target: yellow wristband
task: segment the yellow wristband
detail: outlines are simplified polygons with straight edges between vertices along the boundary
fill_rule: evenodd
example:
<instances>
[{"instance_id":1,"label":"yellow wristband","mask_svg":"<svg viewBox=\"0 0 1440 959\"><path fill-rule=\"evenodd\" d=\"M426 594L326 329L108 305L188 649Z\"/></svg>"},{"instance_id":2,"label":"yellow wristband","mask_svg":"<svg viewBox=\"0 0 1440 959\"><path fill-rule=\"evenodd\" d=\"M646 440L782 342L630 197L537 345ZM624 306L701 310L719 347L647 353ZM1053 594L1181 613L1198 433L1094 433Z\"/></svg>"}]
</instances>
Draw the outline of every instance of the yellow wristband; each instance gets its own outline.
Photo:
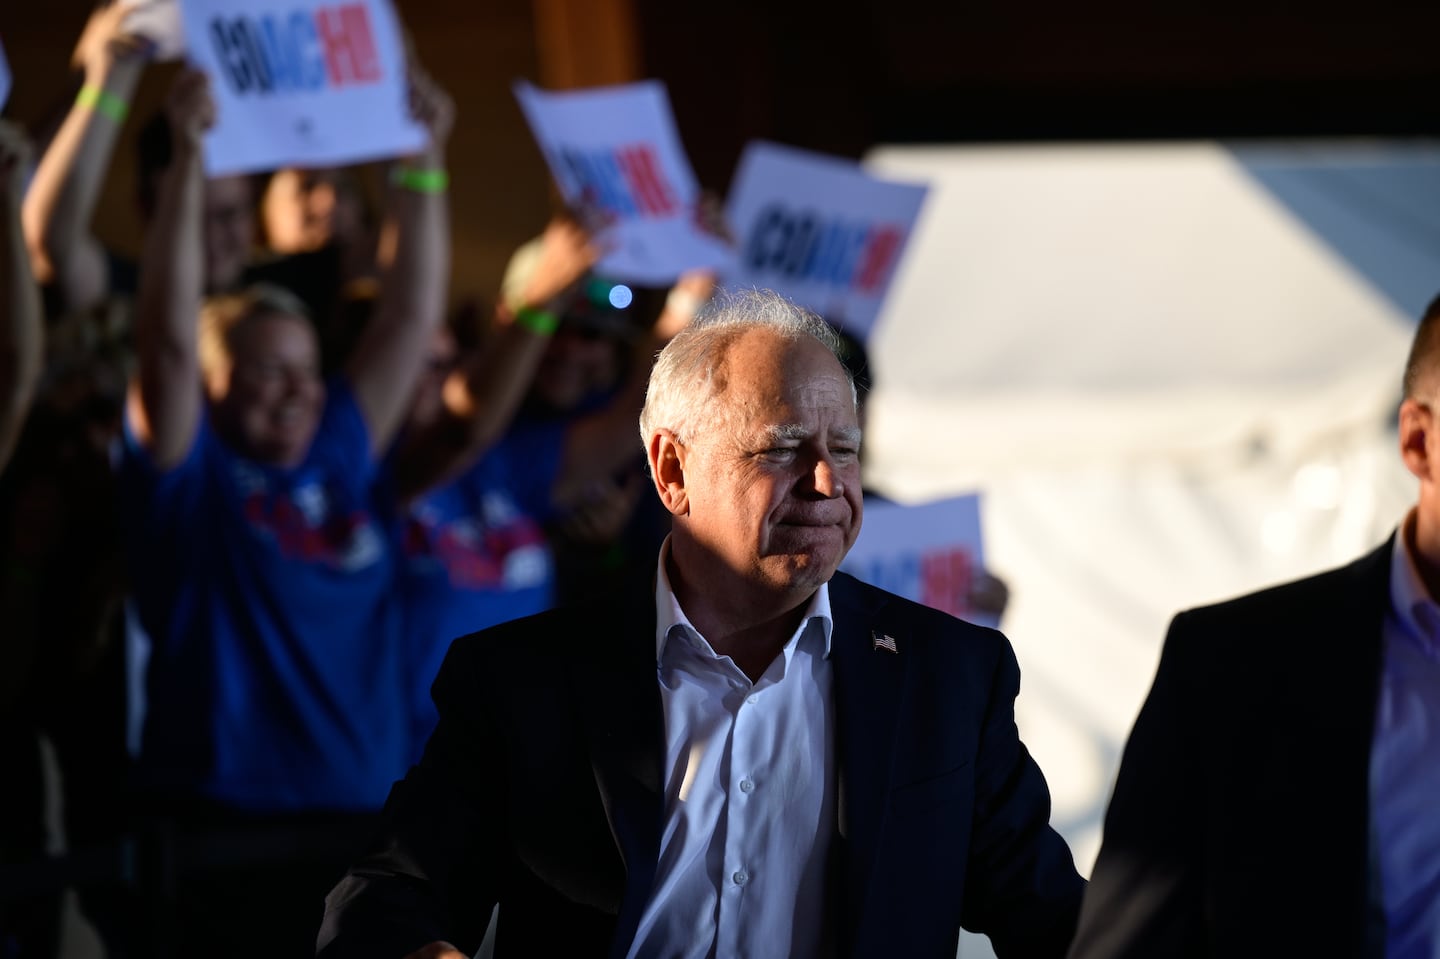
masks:
<instances>
[{"instance_id":1,"label":"yellow wristband","mask_svg":"<svg viewBox=\"0 0 1440 959\"><path fill-rule=\"evenodd\" d=\"M76 98L77 104L91 109L100 114L105 116L118 123L122 123L128 115L129 106L122 98L94 86L86 85L81 87Z\"/></svg>"},{"instance_id":2,"label":"yellow wristband","mask_svg":"<svg viewBox=\"0 0 1440 959\"><path fill-rule=\"evenodd\" d=\"M541 336L549 336L553 334L559 325L559 319L557 315L551 312L529 307L523 307L515 312L514 319L515 323Z\"/></svg>"},{"instance_id":3,"label":"yellow wristband","mask_svg":"<svg viewBox=\"0 0 1440 959\"><path fill-rule=\"evenodd\" d=\"M392 168L391 182L395 185L418 193L436 195L447 192L449 182L448 172L442 169L418 169L397 165Z\"/></svg>"}]
</instances>

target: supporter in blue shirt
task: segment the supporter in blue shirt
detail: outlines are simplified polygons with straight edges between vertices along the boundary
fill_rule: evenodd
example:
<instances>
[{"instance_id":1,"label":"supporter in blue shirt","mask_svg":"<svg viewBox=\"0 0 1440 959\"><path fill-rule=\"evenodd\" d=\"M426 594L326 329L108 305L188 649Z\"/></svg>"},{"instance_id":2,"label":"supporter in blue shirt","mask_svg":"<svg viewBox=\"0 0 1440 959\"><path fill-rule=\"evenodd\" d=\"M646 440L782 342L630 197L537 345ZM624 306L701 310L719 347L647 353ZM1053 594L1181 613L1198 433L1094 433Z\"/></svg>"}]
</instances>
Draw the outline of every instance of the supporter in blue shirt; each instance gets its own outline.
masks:
<instances>
[{"instance_id":1,"label":"supporter in blue shirt","mask_svg":"<svg viewBox=\"0 0 1440 959\"><path fill-rule=\"evenodd\" d=\"M449 252L442 149L452 121L449 99L412 68L411 107L433 134L430 149L401 167L388 201L398 240L373 318L339 376L323 383L316 333L298 300L269 288L202 302L202 139L216 111L205 75L182 72L167 103L176 148L143 253L137 319L138 373L128 399L122 486L137 610L153 644L147 679L149 708L138 762L143 789L182 825L235 830L289 815L376 811L408 759L400 612L393 597L394 558L375 499L388 488L378 463L404 417L426 350L443 313ZM234 869L205 893L202 881L185 882L181 949L234 954L305 954L318 924L322 881L303 896L293 888L297 873L269 862L263 891ZM274 900L225 918L238 890Z\"/></svg>"}]
</instances>

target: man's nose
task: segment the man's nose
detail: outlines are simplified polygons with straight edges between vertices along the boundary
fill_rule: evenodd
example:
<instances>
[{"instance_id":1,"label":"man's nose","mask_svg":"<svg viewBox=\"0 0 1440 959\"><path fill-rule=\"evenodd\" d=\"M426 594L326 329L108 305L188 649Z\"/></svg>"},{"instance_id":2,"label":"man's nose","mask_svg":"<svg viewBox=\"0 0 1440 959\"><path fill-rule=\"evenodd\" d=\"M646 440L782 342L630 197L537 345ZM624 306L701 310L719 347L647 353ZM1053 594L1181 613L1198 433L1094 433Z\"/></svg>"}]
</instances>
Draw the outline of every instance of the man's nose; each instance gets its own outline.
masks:
<instances>
[{"instance_id":1,"label":"man's nose","mask_svg":"<svg viewBox=\"0 0 1440 959\"><path fill-rule=\"evenodd\" d=\"M817 494L826 498L834 498L840 496L845 489L840 475L833 462L826 455L819 455L816 460L811 471L811 482L814 490Z\"/></svg>"}]
</instances>

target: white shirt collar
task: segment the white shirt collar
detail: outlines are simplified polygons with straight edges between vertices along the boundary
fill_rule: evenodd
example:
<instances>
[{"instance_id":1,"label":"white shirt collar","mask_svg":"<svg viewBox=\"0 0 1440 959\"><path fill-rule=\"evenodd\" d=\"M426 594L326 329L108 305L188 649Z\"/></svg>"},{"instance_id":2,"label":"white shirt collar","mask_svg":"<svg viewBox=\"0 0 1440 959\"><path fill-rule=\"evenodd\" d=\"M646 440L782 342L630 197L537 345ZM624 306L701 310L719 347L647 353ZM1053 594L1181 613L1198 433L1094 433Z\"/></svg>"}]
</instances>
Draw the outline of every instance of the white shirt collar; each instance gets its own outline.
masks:
<instances>
[{"instance_id":1,"label":"white shirt collar","mask_svg":"<svg viewBox=\"0 0 1440 959\"><path fill-rule=\"evenodd\" d=\"M668 578L667 561L670 550L670 538L667 534L659 553L655 597L656 619L656 662L661 663L664 650L673 627L680 626L697 636L701 636L681 607ZM833 618L829 599L828 582L821 584L812 597L795 632L786 643L787 651L793 647L812 619L819 621L824 643L824 658L830 657L833 628Z\"/></svg>"}]
</instances>

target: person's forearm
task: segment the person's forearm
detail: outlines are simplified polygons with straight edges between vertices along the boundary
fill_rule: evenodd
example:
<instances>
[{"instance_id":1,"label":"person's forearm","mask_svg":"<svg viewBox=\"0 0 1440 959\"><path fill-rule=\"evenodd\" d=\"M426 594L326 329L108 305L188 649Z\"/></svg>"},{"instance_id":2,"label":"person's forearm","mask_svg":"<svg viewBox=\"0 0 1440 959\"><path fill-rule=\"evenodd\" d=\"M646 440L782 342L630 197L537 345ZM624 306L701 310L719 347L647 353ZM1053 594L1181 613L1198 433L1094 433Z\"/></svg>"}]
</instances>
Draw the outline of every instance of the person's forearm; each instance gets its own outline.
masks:
<instances>
[{"instance_id":1,"label":"person's forearm","mask_svg":"<svg viewBox=\"0 0 1440 959\"><path fill-rule=\"evenodd\" d=\"M15 197L7 190L0 198L0 470L9 459L40 377L43 353L41 306L38 290L32 277Z\"/></svg>"},{"instance_id":2,"label":"person's forearm","mask_svg":"<svg viewBox=\"0 0 1440 959\"><path fill-rule=\"evenodd\" d=\"M444 317L450 268L450 237L448 195L445 189L443 153L433 149L405 167L413 173L435 174L434 178L392 185L388 197L389 216L396 228L395 254L381 278L381 292L375 315L357 347L346 372L371 434L373 448L377 454L387 448L407 410L426 349Z\"/></svg>"},{"instance_id":3,"label":"person's forearm","mask_svg":"<svg viewBox=\"0 0 1440 959\"><path fill-rule=\"evenodd\" d=\"M380 321L394 324L424 324L433 332L443 316L446 304L450 269L450 221L448 190L436 182L427 190L396 186L390 190L391 207L398 231L395 255L385 274L378 308ZM415 171L447 177L443 151L431 148L422 159L411 165Z\"/></svg>"},{"instance_id":4,"label":"person's forearm","mask_svg":"<svg viewBox=\"0 0 1440 959\"><path fill-rule=\"evenodd\" d=\"M200 395L198 386L197 319L203 292L202 208L205 189L200 142L186 143L177 139L175 156L161 186L157 212L143 247L137 315L140 397L148 428L146 432L153 459L163 468L179 462L190 445L199 416Z\"/></svg>"},{"instance_id":5,"label":"person's forearm","mask_svg":"<svg viewBox=\"0 0 1440 959\"><path fill-rule=\"evenodd\" d=\"M87 72L83 97L78 98L39 162L25 198L23 223L37 277L42 284L59 280L67 307L82 309L92 304L74 301L94 298L97 291L103 295L103 284L81 291L72 275L75 257L98 247L89 230L124 120L120 105L130 104L144 66L137 58L117 61L103 70Z\"/></svg>"},{"instance_id":6,"label":"person's forearm","mask_svg":"<svg viewBox=\"0 0 1440 959\"><path fill-rule=\"evenodd\" d=\"M395 470L397 492L406 501L450 480L486 453L510 426L549 342L549 334L533 327L497 319L497 325L480 351L466 362L464 369L448 378L443 387L443 412L439 421L416 435L408 436Z\"/></svg>"}]
</instances>

